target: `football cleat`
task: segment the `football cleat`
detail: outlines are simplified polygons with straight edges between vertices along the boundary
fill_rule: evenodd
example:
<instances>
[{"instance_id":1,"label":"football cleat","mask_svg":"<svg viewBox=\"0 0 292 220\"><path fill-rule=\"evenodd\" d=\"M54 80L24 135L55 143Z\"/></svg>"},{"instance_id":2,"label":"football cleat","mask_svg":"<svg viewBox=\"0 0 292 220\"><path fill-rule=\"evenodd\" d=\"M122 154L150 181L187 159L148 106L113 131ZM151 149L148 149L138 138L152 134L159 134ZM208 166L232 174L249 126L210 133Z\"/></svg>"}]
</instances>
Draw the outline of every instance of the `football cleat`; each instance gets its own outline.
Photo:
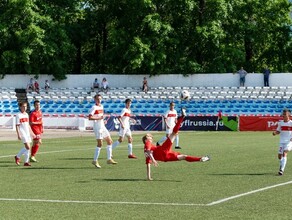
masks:
<instances>
[{"instance_id":1,"label":"football cleat","mask_svg":"<svg viewBox=\"0 0 292 220\"><path fill-rule=\"evenodd\" d=\"M181 109L181 115L184 117L186 117L187 113L186 115L186 109L187 108L183 107Z\"/></svg>"},{"instance_id":2,"label":"football cleat","mask_svg":"<svg viewBox=\"0 0 292 220\"><path fill-rule=\"evenodd\" d=\"M101 167L98 162L99 161L92 161L92 164L97 168L101 168Z\"/></svg>"},{"instance_id":3,"label":"football cleat","mask_svg":"<svg viewBox=\"0 0 292 220\"><path fill-rule=\"evenodd\" d=\"M20 163L20 157L19 159L16 155L15 158L15 162L19 167Z\"/></svg>"},{"instance_id":4,"label":"football cleat","mask_svg":"<svg viewBox=\"0 0 292 220\"><path fill-rule=\"evenodd\" d=\"M179 146L175 146L175 149L181 149L181 147Z\"/></svg>"},{"instance_id":5,"label":"football cleat","mask_svg":"<svg viewBox=\"0 0 292 220\"><path fill-rule=\"evenodd\" d=\"M200 160L201 162L205 162L210 160L210 158L207 154L206 156L203 156Z\"/></svg>"},{"instance_id":6,"label":"football cleat","mask_svg":"<svg viewBox=\"0 0 292 220\"><path fill-rule=\"evenodd\" d=\"M31 166L31 164L27 162L28 163L24 163L24 166Z\"/></svg>"},{"instance_id":7,"label":"football cleat","mask_svg":"<svg viewBox=\"0 0 292 220\"><path fill-rule=\"evenodd\" d=\"M38 162L34 156L31 156L30 158L30 162Z\"/></svg>"},{"instance_id":8,"label":"football cleat","mask_svg":"<svg viewBox=\"0 0 292 220\"><path fill-rule=\"evenodd\" d=\"M132 159L137 159L137 157L133 154L127 156L129 157L127 158Z\"/></svg>"},{"instance_id":9,"label":"football cleat","mask_svg":"<svg viewBox=\"0 0 292 220\"><path fill-rule=\"evenodd\" d=\"M113 160L114 159L109 159L108 161L107 159L107 164L116 164L118 163Z\"/></svg>"},{"instance_id":10,"label":"football cleat","mask_svg":"<svg viewBox=\"0 0 292 220\"><path fill-rule=\"evenodd\" d=\"M158 143L157 141L156 146L160 146L159 141Z\"/></svg>"},{"instance_id":11,"label":"football cleat","mask_svg":"<svg viewBox=\"0 0 292 220\"><path fill-rule=\"evenodd\" d=\"M278 175L281 176L285 173L281 170L279 170Z\"/></svg>"}]
</instances>

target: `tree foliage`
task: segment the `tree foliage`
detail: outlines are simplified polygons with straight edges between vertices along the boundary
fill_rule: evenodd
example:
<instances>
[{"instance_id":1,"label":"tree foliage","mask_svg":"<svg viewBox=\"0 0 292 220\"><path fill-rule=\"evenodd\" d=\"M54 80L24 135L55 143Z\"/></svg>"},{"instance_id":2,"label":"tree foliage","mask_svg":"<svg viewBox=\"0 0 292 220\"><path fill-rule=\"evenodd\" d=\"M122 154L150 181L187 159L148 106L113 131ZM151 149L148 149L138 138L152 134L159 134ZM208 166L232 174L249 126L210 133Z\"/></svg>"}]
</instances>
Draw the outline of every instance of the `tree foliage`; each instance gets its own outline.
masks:
<instances>
[{"instance_id":1,"label":"tree foliage","mask_svg":"<svg viewBox=\"0 0 292 220\"><path fill-rule=\"evenodd\" d=\"M64 79L68 73L101 73L146 74L153 75L166 73L173 74L177 73L186 75L197 73L232 72L244 65L249 72L257 72L267 65L275 72L281 72L292 71L292 38L291 29L292 23L289 14L291 10L291 3L287 0L134 0L90 0L86 1L74 0L2 0L0 4L0 68L1 74L51 74L58 80Z\"/></svg>"}]
</instances>

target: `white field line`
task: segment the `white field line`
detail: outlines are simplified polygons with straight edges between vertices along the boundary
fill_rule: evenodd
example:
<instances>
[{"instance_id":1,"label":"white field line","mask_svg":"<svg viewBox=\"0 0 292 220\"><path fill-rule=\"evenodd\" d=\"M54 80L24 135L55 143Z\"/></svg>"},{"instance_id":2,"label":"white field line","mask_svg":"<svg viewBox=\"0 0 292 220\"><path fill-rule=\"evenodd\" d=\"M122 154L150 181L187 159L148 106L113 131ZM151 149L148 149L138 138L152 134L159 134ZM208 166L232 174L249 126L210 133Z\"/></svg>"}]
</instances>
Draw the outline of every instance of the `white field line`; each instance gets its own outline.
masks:
<instances>
[{"instance_id":1,"label":"white field line","mask_svg":"<svg viewBox=\"0 0 292 220\"><path fill-rule=\"evenodd\" d=\"M6 201L27 202L34 202L53 203L57 203L88 204L107 204L128 205L150 205L171 206L212 206L216 205L235 199L252 194L253 194L267 190L278 187L290 184L292 184L292 180L287 182L278 184L262 188L244 193L229 197L219 200L206 204L186 203L160 203L140 202L136 202L116 201L88 201L68 200L55 200L39 199L35 199L5 198L0 198L0 201Z\"/></svg>"},{"instance_id":2,"label":"white field line","mask_svg":"<svg viewBox=\"0 0 292 220\"><path fill-rule=\"evenodd\" d=\"M207 206L211 206L226 202L230 200L236 199L241 197L253 194L264 191L274 188L290 184L292 184L292 181L287 181L289 182L286 182L270 186L266 187L251 191L244 193L229 197L222 199L206 204Z\"/></svg>"},{"instance_id":3,"label":"white field line","mask_svg":"<svg viewBox=\"0 0 292 220\"><path fill-rule=\"evenodd\" d=\"M56 200L36 199L28 199L4 198L0 198L0 201L14 201L31 202L35 202L54 203L68 203L87 204L112 204L131 205L151 205L170 206L205 206L205 204L201 204L185 203L160 203L140 202L132 202L112 201L88 201L68 200Z\"/></svg>"}]
</instances>

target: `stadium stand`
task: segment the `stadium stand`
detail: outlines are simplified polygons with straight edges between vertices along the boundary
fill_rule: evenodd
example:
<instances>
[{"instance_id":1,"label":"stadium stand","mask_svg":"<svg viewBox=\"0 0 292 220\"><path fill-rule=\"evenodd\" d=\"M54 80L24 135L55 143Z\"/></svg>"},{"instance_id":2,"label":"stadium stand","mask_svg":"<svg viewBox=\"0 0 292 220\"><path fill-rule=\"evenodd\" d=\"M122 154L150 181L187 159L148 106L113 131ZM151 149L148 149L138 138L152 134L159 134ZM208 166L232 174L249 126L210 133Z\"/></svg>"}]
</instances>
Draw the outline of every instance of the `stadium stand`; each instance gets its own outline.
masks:
<instances>
[{"instance_id":1,"label":"stadium stand","mask_svg":"<svg viewBox=\"0 0 292 220\"><path fill-rule=\"evenodd\" d=\"M152 88L147 94L139 90L139 88L112 88L107 94L103 94L103 103L106 112L110 114L119 114L123 106L123 101L129 97L133 99L132 105L132 109L135 114L164 114L168 107L170 101L175 101L177 110L183 106L188 107L190 114L201 115L207 114L216 115L220 109L225 115L238 115L242 114L247 115L263 115L267 114L272 115L279 115L284 108L292 108L292 87L280 86L282 87L162 87ZM35 99L41 100L42 112L49 114L87 114L93 103L94 105L93 97L96 93L92 93L90 88L62 88L58 89L53 89L49 92L31 93L25 94L24 100L28 101L31 107ZM1 88L0 93L0 114L13 114L18 112L18 105L17 100L20 100L14 88ZM179 94L182 89L186 89L190 92L191 98L189 101L179 101Z\"/></svg>"}]
</instances>

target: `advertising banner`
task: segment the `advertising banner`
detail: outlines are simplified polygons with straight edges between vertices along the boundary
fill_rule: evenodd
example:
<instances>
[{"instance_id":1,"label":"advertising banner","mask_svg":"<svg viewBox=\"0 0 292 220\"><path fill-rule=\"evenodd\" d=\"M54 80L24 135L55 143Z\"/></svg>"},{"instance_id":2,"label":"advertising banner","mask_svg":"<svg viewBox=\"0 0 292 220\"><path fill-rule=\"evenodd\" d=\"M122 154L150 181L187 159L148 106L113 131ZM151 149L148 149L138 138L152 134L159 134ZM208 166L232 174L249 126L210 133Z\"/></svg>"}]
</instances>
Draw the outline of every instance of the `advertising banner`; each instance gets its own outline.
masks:
<instances>
[{"instance_id":1,"label":"advertising banner","mask_svg":"<svg viewBox=\"0 0 292 220\"><path fill-rule=\"evenodd\" d=\"M132 131L161 131L162 129L162 117L158 116L137 116L132 120L130 120L131 128ZM106 119L106 122L107 120L106 126L109 131L118 131L119 129L119 125L120 123L117 117L112 116Z\"/></svg>"},{"instance_id":2,"label":"advertising banner","mask_svg":"<svg viewBox=\"0 0 292 220\"><path fill-rule=\"evenodd\" d=\"M240 127L240 131L271 131L276 130L278 122L278 121L283 118L279 116L240 116L239 121Z\"/></svg>"},{"instance_id":3,"label":"advertising banner","mask_svg":"<svg viewBox=\"0 0 292 220\"><path fill-rule=\"evenodd\" d=\"M186 117L182 124L182 126L180 130L190 131L194 130L195 131L237 131L238 129L238 118L235 116L221 116L223 117L219 118L216 116L189 116L187 117Z\"/></svg>"}]
</instances>

